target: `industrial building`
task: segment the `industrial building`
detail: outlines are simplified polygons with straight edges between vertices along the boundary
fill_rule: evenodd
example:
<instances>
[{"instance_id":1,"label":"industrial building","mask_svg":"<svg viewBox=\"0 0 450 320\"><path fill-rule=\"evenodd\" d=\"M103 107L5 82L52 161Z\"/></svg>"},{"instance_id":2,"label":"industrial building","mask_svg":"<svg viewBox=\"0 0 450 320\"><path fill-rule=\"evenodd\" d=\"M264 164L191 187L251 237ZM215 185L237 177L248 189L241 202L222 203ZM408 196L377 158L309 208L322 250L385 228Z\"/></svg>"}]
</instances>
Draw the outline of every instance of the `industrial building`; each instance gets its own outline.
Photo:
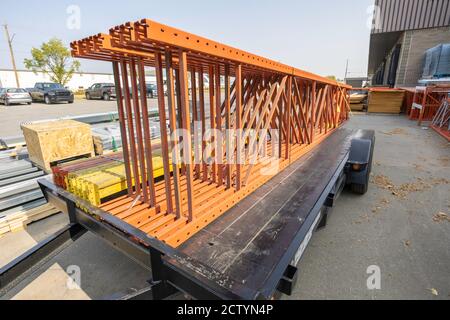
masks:
<instances>
[{"instance_id":1,"label":"industrial building","mask_svg":"<svg viewBox=\"0 0 450 320\"><path fill-rule=\"evenodd\" d=\"M368 70L368 75L372 85L377 86L406 87L416 87L423 74L426 51L442 44L450 44L450 0L376 0L370 42Z\"/></svg>"}]
</instances>

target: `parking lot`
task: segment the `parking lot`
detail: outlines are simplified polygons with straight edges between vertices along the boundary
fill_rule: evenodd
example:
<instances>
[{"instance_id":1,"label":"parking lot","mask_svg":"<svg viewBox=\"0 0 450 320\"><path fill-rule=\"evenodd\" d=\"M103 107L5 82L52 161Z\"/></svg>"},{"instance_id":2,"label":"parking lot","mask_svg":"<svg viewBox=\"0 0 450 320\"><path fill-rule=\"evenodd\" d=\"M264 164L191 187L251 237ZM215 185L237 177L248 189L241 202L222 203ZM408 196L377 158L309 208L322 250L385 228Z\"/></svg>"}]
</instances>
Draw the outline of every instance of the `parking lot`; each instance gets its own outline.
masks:
<instances>
[{"instance_id":1,"label":"parking lot","mask_svg":"<svg viewBox=\"0 0 450 320\"><path fill-rule=\"evenodd\" d=\"M450 144L431 130L425 130L403 116L391 116L359 114L353 116L346 126L352 128L375 129L377 141L374 156L374 164L369 191L364 197L345 192L341 195L330 217L326 228L315 233L299 265L299 278L293 296L284 298L299 299L450 299L450 278L447 273L450 262L450 222L437 217L437 213L450 213ZM149 275L149 270L126 257L92 234L87 233L80 239L46 262L2 298L7 299L93 299L112 298L117 293L131 293L146 286ZM0 267L67 223L67 217L61 214L33 224L25 231L10 234L0 239L0 259ZM35 104L31 107L35 114L46 118L62 114L49 112L55 110L101 112L115 110L114 102L92 101L79 101L73 105L56 105L48 106ZM367 286L368 266L378 266L381 273L381 289L369 290ZM81 287L67 288L68 275L74 266L81 270ZM43 116L38 110L46 110Z\"/></svg>"},{"instance_id":2,"label":"parking lot","mask_svg":"<svg viewBox=\"0 0 450 320\"><path fill-rule=\"evenodd\" d=\"M14 105L6 107L4 105L0 105L0 116L2 120L2 124L0 127L0 138L22 135L20 127L21 122L50 119L54 119L62 117L96 113L113 112L117 112L117 106L116 101L113 100L109 101L97 100L75 99L74 103L72 104L63 103L46 105L45 103L34 103L31 105ZM148 104L149 108L156 108L157 104L157 99L149 99Z\"/></svg>"}]
</instances>

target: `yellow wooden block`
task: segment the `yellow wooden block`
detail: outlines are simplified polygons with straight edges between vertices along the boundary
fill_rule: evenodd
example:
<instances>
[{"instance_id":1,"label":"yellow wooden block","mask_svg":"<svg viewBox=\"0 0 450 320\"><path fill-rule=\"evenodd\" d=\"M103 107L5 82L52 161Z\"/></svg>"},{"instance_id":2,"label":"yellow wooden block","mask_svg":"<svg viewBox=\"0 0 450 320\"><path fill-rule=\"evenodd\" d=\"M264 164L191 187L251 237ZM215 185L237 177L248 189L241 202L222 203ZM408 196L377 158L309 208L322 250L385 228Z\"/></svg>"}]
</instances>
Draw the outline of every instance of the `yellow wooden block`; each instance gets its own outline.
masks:
<instances>
[{"instance_id":1,"label":"yellow wooden block","mask_svg":"<svg viewBox=\"0 0 450 320\"><path fill-rule=\"evenodd\" d=\"M127 189L127 183L124 163L113 162L95 167L78 171L72 172L67 175L67 185L68 191L87 201L93 205L97 206L101 204L102 199L118 193ZM164 176L163 160L162 157L155 156L153 159L153 174L155 179ZM172 170L172 165L170 161L170 170ZM134 185L134 179L132 176L132 184Z\"/></svg>"}]
</instances>

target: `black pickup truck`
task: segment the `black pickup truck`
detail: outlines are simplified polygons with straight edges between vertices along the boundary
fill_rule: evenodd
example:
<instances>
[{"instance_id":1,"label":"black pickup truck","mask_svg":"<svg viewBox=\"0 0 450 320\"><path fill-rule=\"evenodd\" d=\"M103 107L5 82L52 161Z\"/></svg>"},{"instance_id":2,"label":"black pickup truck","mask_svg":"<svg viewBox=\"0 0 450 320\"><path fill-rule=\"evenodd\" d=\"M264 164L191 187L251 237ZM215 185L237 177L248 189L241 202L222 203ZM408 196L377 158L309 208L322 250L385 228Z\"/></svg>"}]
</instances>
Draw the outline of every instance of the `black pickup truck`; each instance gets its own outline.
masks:
<instances>
[{"instance_id":1,"label":"black pickup truck","mask_svg":"<svg viewBox=\"0 0 450 320\"><path fill-rule=\"evenodd\" d=\"M44 102L48 104L63 102L74 103L74 97L73 93L69 90L65 88L60 84L56 83L44 82L39 82L35 84L34 88L28 89L29 92L32 98L33 102Z\"/></svg>"}]
</instances>

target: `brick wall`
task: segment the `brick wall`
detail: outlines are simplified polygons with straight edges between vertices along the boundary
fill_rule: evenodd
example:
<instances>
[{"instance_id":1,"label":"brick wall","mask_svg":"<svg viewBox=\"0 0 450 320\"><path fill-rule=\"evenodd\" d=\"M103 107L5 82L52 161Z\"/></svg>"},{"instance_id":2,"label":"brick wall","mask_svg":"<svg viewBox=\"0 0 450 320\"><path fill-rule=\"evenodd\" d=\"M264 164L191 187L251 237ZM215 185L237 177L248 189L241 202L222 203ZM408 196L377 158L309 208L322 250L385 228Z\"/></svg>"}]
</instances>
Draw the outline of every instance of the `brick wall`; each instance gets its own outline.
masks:
<instances>
[{"instance_id":1,"label":"brick wall","mask_svg":"<svg viewBox=\"0 0 450 320\"><path fill-rule=\"evenodd\" d=\"M423 62L425 51L442 43L450 43L450 27L444 27L442 28L437 28L420 30L406 31L404 37L399 65L397 72L397 76L396 87L407 87L416 86L422 75L423 69Z\"/></svg>"}]
</instances>

